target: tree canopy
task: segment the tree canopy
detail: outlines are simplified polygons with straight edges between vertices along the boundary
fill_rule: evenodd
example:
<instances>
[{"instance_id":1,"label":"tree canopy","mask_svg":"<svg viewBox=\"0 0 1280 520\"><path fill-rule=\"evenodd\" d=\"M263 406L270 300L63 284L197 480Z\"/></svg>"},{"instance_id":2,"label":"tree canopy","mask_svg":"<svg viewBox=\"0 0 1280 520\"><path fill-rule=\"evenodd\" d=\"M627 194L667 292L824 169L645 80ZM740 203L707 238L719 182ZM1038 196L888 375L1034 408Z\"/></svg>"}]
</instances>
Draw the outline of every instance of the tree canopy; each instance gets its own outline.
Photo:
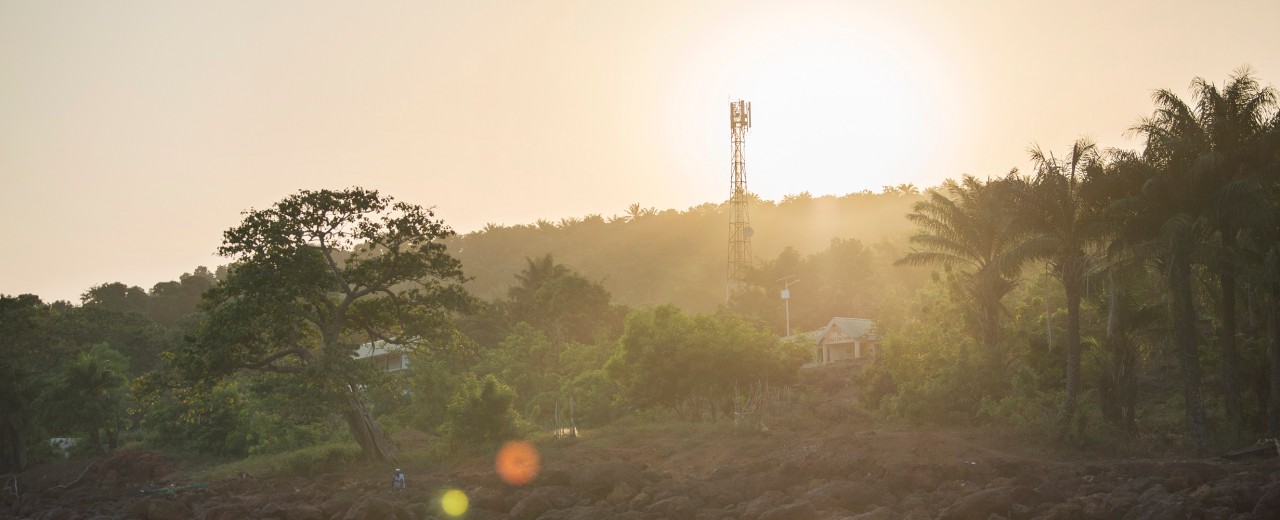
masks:
<instances>
[{"instance_id":1,"label":"tree canopy","mask_svg":"<svg viewBox=\"0 0 1280 520\"><path fill-rule=\"evenodd\" d=\"M236 261L227 278L207 292L202 307L207 315L195 340L183 348L177 364L190 379L216 379L240 369L303 376L318 390L344 406L344 418L368 458L394 459L394 449L366 412L357 389L367 371L351 357L361 343L380 340L407 350L448 348L455 341L451 314L469 309L472 301L461 285L465 280L459 262L449 255L439 240L453 234L431 211L360 187L343 190L300 191L266 209L246 211L244 222L226 232L219 253Z\"/></svg>"}]
</instances>

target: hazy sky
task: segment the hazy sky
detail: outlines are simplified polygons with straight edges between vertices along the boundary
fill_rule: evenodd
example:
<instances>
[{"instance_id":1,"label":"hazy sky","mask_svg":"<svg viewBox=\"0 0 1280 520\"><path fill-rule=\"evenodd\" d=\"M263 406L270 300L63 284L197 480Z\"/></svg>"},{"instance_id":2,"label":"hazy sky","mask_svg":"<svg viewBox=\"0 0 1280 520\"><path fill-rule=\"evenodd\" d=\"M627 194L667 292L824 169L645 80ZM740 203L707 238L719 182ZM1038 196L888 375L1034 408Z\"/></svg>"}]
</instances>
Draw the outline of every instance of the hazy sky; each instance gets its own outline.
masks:
<instances>
[{"instance_id":1,"label":"hazy sky","mask_svg":"<svg viewBox=\"0 0 1280 520\"><path fill-rule=\"evenodd\" d=\"M1071 1L895 2L593 1L301 2L0 1L0 293L75 300L90 285L118 281L147 288L199 266L226 263L212 253L245 208L261 208L299 189L367 187L429 207L459 231L595 213L621 214L629 203L678 209L727 199L729 179L728 100L741 97L753 103L754 126L747 138L747 185L766 199L795 193L840 194L907 182L928 187L960 174L997 175L1025 163L1032 142L1060 151L1079 135L1090 135L1105 146L1136 147L1123 132L1151 110L1150 90L1167 87L1183 94L1195 75L1221 84L1235 68L1248 63L1264 83L1280 83L1280 2Z\"/></svg>"}]
</instances>

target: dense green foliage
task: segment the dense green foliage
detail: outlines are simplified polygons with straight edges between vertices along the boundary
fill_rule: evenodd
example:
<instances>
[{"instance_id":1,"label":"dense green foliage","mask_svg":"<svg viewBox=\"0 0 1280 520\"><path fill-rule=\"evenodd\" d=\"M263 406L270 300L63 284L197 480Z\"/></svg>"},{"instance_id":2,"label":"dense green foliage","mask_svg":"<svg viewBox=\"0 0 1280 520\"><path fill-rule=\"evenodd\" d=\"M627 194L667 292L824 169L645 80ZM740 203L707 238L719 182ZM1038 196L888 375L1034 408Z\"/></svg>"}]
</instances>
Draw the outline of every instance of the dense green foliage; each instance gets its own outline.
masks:
<instances>
[{"instance_id":1,"label":"dense green foliage","mask_svg":"<svg viewBox=\"0 0 1280 520\"><path fill-rule=\"evenodd\" d=\"M1280 331L1273 327L1277 296L1273 280L1278 196L1280 192L1280 124L1274 88L1260 86L1246 68L1230 78L1222 90L1201 78L1193 82L1194 103L1188 105L1166 89L1155 92L1156 111L1133 129L1147 139L1143 152L1097 151L1089 142L1077 142L1061 160L1034 147L1035 175L945 184L916 207L911 217L921 230L904 262L936 264L959 272L962 290L922 293L916 310L926 318L906 317L892 325L884 369L896 385L879 403L889 413L932 420L945 416L935 401L950 393L962 404L950 410L952 418L980 417L1044 427L1047 405L1060 393L1058 433L1079 437L1096 416L1120 431L1179 429L1196 445L1245 439L1260 433L1275 437L1280 423L1280 392L1260 397L1280 387ZM947 324L965 308L989 309L983 349L1001 351L998 361L978 370L965 359L963 343L953 340L959 328ZM1008 229L997 234L1009 247L993 249L982 233L963 234L957 223L980 219ZM996 291L979 291L989 265L1002 273ZM1242 359L1271 360L1269 374L1247 368ZM1084 416L1076 416L1076 404L1087 399L1098 405ZM1056 289L1033 278L1041 270L1059 283ZM1174 383L1182 388L1178 401L1166 400ZM1241 392L1241 382L1255 382L1253 397ZM1184 415L1180 429L1171 423L1174 408ZM1016 318L1010 326L995 320L1008 313ZM968 205L983 196L993 197L989 205ZM1240 284L1241 275L1269 283ZM951 216L938 208L966 208Z\"/></svg>"},{"instance_id":2,"label":"dense green foliage","mask_svg":"<svg viewBox=\"0 0 1280 520\"><path fill-rule=\"evenodd\" d=\"M135 428L137 417L129 413L133 399L127 391L131 378L161 366L160 353L170 348L186 329L184 317L173 320L167 327L156 322L155 316L188 316L196 310L194 301L154 300L145 290L117 283L99 285L86 291L80 307L66 302L45 303L34 295L0 296L0 355L5 359L0 368L0 471L21 467L55 453L48 448L49 437L81 437L90 451L114 447L121 439L121 433ZM157 287L206 287L211 277L202 267L193 274L184 274L181 281L157 283Z\"/></svg>"},{"instance_id":3,"label":"dense green foliage","mask_svg":"<svg viewBox=\"0 0 1280 520\"><path fill-rule=\"evenodd\" d=\"M703 408L709 410L713 420L718 414L731 412L738 390L760 383L783 385L794 383L797 369L811 357L808 348L780 342L778 337L731 314L705 315L687 315L671 304L634 311L627 319L625 331L620 341L620 349L607 366L608 373L623 386L623 397L638 407L668 407L683 415L689 408L700 414Z\"/></svg>"},{"instance_id":4,"label":"dense green foliage","mask_svg":"<svg viewBox=\"0 0 1280 520\"><path fill-rule=\"evenodd\" d=\"M512 407L516 393L492 375L488 375L482 378L468 376L460 386L448 404L443 431L455 439L476 442L500 441L515 437L519 432L517 417Z\"/></svg>"},{"instance_id":5,"label":"dense green foliage","mask_svg":"<svg viewBox=\"0 0 1280 520\"><path fill-rule=\"evenodd\" d=\"M95 345L86 352L80 353L54 373L36 404L45 417L42 422L53 430L88 436L96 452L105 452L104 446L114 449L118 446L120 432L129 425L124 413L130 400L127 385L127 359L104 343Z\"/></svg>"}]
</instances>

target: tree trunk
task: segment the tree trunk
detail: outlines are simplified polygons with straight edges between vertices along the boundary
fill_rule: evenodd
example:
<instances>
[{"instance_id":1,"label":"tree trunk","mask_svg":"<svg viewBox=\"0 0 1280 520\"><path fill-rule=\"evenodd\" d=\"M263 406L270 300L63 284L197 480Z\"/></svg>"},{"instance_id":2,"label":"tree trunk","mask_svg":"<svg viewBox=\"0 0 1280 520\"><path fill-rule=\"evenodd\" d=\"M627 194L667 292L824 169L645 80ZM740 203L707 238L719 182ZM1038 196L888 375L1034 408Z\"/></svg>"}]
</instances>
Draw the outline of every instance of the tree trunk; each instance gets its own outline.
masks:
<instances>
[{"instance_id":1,"label":"tree trunk","mask_svg":"<svg viewBox=\"0 0 1280 520\"><path fill-rule=\"evenodd\" d=\"M1124 427L1125 431L1132 431L1136 418L1137 390L1136 380L1137 376L1137 346L1127 338L1124 343L1125 348L1121 354L1120 364L1121 370L1118 384L1121 398Z\"/></svg>"},{"instance_id":2,"label":"tree trunk","mask_svg":"<svg viewBox=\"0 0 1280 520\"><path fill-rule=\"evenodd\" d=\"M26 469L27 455L27 449L20 425L20 419L16 418L16 414L4 414L3 419L0 423L0 450L4 450L0 455L0 472L18 472Z\"/></svg>"},{"instance_id":3,"label":"tree trunk","mask_svg":"<svg viewBox=\"0 0 1280 520\"><path fill-rule=\"evenodd\" d=\"M1186 257L1186 253L1175 253L1171 259L1169 270L1169 283L1171 295L1170 310L1173 326L1174 341L1182 370L1187 429L1199 446L1208 444L1209 437L1206 423L1201 384L1201 371L1195 327L1195 314L1191 286L1191 272L1190 259Z\"/></svg>"},{"instance_id":4,"label":"tree trunk","mask_svg":"<svg viewBox=\"0 0 1280 520\"><path fill-rule=\"evenodd\" d=\"M99 428L92 428L90 431L90 439L96 454L100 455L105 453L105 448L102 442Z\"/></svg>"},{"instance_id":5,"label":"tree trunk","mask_svg":"<svg viewBox=\"0 0 1280 520\"><path fill-rule=\"evenodd\" d=\"M1004 367L1003 352L1000 348L999 323L1000 313L999 300L994 302L986 301L980 301L981 314L980 319L980 330L982 346L984 351L976 361L985 364L989 375L997 380ZM962 368L968 369L968 352L961 350L961 358Z\"/></svg>"},{"instance_id":6,"label":"tree trunk","mask_svg":"<svg viewBox=\"0 0 1280 520\"><path fill-rule=\"evenodd\" d=\"M1064 281L1067 307L1066 368L1066 390L1063 405L1060 411L1059 420L1063 425L1069 425L1074 416L1076 403L1080 392L1081 374L1080 320L1079 314L1081 297L1079 283L1075 282Z\"/></svg>"},{"instance_id":7,"label":"tree trunk","mask_svg":"<svg viewBox=\"0 0 1280 520\"><path fill-rule=\"evenodd\" d=\"M1221 286L1220 325L1218 336L1222 359L1222 382L1226 415L1229 422L1238 426L1241 416L1239 355L1237 351L1236 340L1237 325L1236 321L1236 293L1234 269L1228 262L1220 269L1219 277ZM1226 238L1224 234L1224 247L1228 247Z\"/></svg>"},{"instance_id":8,"label":"tree trunk","mask_svg":"<svg viewBox=\"0 0 1280 520\"><path fill-rule=\"evenodd\" d=\"M1267 429L1269 438L1280 438L1280 317L1276 317L1280 309L1280 288L1272 288L1269 292L1270 308L1266 320L1268 340L1269 374L1270 375L1267 414Z\"/></svg>"},{"instance_id":9,"label":"tree trunk","mask_svg":"<svg viewBox=\"0 0 1280 520\"><path fill-rule=\"evenodd\" d=\"M369 461L395 463L398 457L398 452L394 445L377 424L354 390L347 396L347 408L342 414L353 436L361 448L363 457Z\"/></svg>"}]
</instances>

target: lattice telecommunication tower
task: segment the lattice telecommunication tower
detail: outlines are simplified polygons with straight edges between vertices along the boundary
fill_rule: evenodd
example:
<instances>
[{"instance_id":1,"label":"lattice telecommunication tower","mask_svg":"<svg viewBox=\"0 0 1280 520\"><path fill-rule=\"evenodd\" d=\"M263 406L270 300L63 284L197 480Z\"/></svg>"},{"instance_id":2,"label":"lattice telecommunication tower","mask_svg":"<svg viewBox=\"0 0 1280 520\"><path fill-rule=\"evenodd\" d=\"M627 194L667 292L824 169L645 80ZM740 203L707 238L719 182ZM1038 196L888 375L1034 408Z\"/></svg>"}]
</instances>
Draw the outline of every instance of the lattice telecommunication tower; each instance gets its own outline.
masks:
<instances>
[{"instance_id":1,"label":"lattice telecommunication tower","mask_svg":"<svg viewBox=\"0 0 1280 520\"><path fill-rule=\"evenodd\" d=\"M751 241L753 230L750 226L747 201L747 186L745 173L744 146L744 138L751 125L751 104L742 100L730 101L730 124L733 147L731 165L730 208L731 212L730 233L728 248L728 267L727 298L744 288L747 272L752 262Z\"/></svg>"}]
</instances>

